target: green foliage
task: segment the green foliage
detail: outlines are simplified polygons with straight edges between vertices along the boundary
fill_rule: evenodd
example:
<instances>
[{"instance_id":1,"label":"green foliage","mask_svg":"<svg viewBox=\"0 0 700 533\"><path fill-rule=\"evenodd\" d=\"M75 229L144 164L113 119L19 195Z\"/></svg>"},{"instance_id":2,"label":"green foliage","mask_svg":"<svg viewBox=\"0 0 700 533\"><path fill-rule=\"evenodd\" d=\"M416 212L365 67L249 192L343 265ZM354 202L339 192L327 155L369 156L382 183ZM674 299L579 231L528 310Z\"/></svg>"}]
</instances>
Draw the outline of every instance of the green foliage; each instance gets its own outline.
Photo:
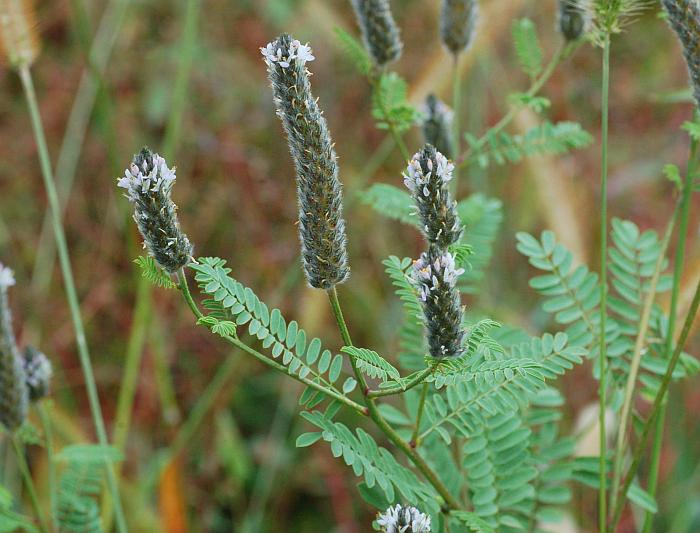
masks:
<instances>
[{"instance_id":1,"label":"green foliage","mask_svg":"<svg viewBox=\"0 0 700 533\"><path fill-rule=\"evenodd\" d=\"M0 533L10 533L20 531L24 531L28 533L35 533L39 531L35 526L31 518L18 513L13 510L13 495L5 488L0 485Z\"/></svg>"},{"instance_id":2,"label":"green foliage","mask_svg":"<svg viewBox=\"0 0 700 533\"><path fill-rule=\"evenodd\" d=\"M527 157L545 154L559 155L575 149L585 148L594 138L577 123L566 121L555 123L546 121L533 127L523 134L512 135L502 131L498 132L491 130L487 132L484 139L479 139L471 134L465 134L465 138L472 150L470 158L476 161L483 169L493 163L501 165L508 163L516 163Z\"/></svg>"},{"instance_id":3,"label":"green foliage","mask_svg":"<svg viewBox=\"0 0 700 533\"><path fill-rule=\"evenodd\" d=\"M382 489L388 501L396 501L398 493L403 501L411 502L415 505L428 505L427 509L434 510L436 503L436 496L432 488L419 480L412 471L398 463L389 451L377 445L373 438L361 428L357 428L354 435L344 424L330 420L320 412L303 412L302 416L315 426L322 430L320 434L322 439L329 443L334 457L343 457L346 464L352 468L356 476L362 476L367 487L371 488L377 485Z\"/></svg>"},{"instance_id":4,"label":"green foliage","mask_svg":"<svg viewBox=\"0 0 700 533\"><path fill-rule=\"evenodd\" d=\"M237 334L236 324L234 322L226 320L221 320L213 316L205 316L197 320L197 324L207 326L213 333L223 337L235 337Z\"/></svg>"},{"instance_id":5,"label":"green foliage","mask_svg":"<svg viewBox=\"0 0 700 533\"><path fill-rule=\"evenodd\" d=\"M409 370L421 370L424 366L424 357L427 352L427 344L424 333L424 324L421 304L415 288L410 279L410 272L413 262L411 258L400 259L395 256L391 256L382 262L386 272L395 288L395 292L403 304L404 318L399 329L399 344L400 348L399 359L401 366Z\"/></svg>"},{"instance_id":6,"label":"green foliage","mask_svg":"<svg viewBox=\"0 0 700 533\"><path fill-rule=\"evenodd\" d=\"M450 513L450 516L456 518L460 524L467 526L469 532L470 531L480 533L490 533L494 531L492 527L475 513L463 511L457 511Z\"/></svg>"},{"instance_id":7,"label":"green foliage","mask_svg":"<svg viewBox=\"0 0 700 533\"><path fill-rule=\"evenodd\" d=\"M353 36L341 28L337 26L334 31L343 51L347 57L353 64L361 75L365 76L369 76L372 65L372 61L362 44Z\"/></svg>"},{"instance_id":8,"label":"green foliage","mask_svg":"<svg viewBox=\"0 0 700 533\"><path fill-rule=\"evenodd\" d=\"M364 204L369 205L378 213L388 218L395 220L417 227L419 226L419 221L413 200L408 192L393 185L381 183L377 183L371 185L367 190L357 193Z\"/></svg>"},{"instance_id":9,"label":"green foliage","mask_svg":"<svg viewBox=\"0 0 700 533\"><path fill-rule=\"evenodd\" d=\"M308 339L305 331L301 329L296 321L287 322L278 309L271 310L256 296L254 292L229 276L231 270L225 266L225 261L218 258L200 258L196 264L190 264L189 267L196 272L195 278L201 291L208 295L230 314L235 325L240 327L248 324L248 332L260 341L264 349L269 350L273 358L280 358L290 374L309 379L341 394L335 385L340 377L342 368L342 357L339 353L333 357L329 350L322 350L321 341L317 338ZM319 391L314 391L304 395L307 405L318 401L324 394ZM219 327L223 329L227 326L218 321Z\"/></svg>"},{"instance_id":10,"label":"green foliage","mask_svg":"<svg viewBox=\"0 0 700 533\"><path fill-rule=\"evenodd\" d=\"M416 123L420 117L420 113L407 100L407 83L394 71L382 73L377 83L372 98L372 115L376 121L377 129L388 129L393 126L399 132L404 132Z\"/></svg>"},{"instance_id":11,"label":"green foliage","mask_svg":"<svg viewBox=\"0 0 700 533\"><path fill-rule=\"evenodd\" d=\"M345 346L340 350L354 359L356 367L365 374L372 378L379 379L384 382L390 379L400 379L400 372L376 352L365 348L360 348L353 346Z\"/></svg>"},{"instance_id":12,"label":"green foliage","mask_svg":"<svg viewBox=\"0 0 700 533\"><path fill-rule=\"evenodd\" d=\"M493 246L502 222L503 217L502 202L479 193L475 193L459 202L457 208L460 219L465 226L465 231L461 242L471 247L472 253L469 257L469 266L459 265L465 268L465 273L460 276L459 285L461 291L468 294L476 294L480 292L481 283L490 263L493 252Z\"/></svg>"},{"instance_id":13,"label":"green foliage","mask_svg":"<svg viewBox=\"0 0 700 533\"><path fill-rule=\"evenodd\" d=\"M105 464L121 461L123 457L119 451L112 447L106 447L98 445L80 444L68 446L55 456L55 461L66 464L58 482L57 509L57 519L61 530L90 533L102 532L100 507L98 503L103 483Z\"/></svg>"},{"instance_id":14,"label":"green foliage","mask_svg":"<svg viewBox=\"0 0 700 533\"><path fill-rule=\"evenodd\" d=\"M508 100L510 104L516 107L527 107L536 113L541 113L550 107L551 103L549 99L545 97L536 95L532 95L525 93L516 92L509 95Z\"/></svg>"},{"instance_id":15,"label":"green foliage","mask_svg":"<svg viewBox=\"0 0 700 533\"><path fill-rule=\"evenodd\" d=\"M535 26L533 22L526 18L514 21L512 27L512 34L515 50L520 66L524 72L534 79L542 70L543 56L542 50L539 42Z\"/></svg>"},{"instance_id":16,"label":"green foliage","mask_svg":"<svg viewBox=\"0 0 700 533\"><path fill-rule=\"evenodd\" d=\"M140 267L142 276L150 281L155 286L168 289L175 288L176 284L171 279L167 272L161 268L151 256L140 256L133 261Z\"/></svg>"},{"instance_id":17,"label":"green foliage","mask_svg":"<svg viewBox=\"0 0 700 533\"><path fill-rule=\"evenodd\" d=\"M553 314L556 321L561 324L572 325L567 332L572 343L590 348L595 344L598 333L600 292L598 275L589 271L585 265L573 266L573 256L564 246L556 242L555 234L550 231L543 231L540 241L526 233L517 233L518 250L529 259L530 264L547 273L530 279L530 286L544 297L543 309L547 312Z\"/></svg>"}]
</instances>

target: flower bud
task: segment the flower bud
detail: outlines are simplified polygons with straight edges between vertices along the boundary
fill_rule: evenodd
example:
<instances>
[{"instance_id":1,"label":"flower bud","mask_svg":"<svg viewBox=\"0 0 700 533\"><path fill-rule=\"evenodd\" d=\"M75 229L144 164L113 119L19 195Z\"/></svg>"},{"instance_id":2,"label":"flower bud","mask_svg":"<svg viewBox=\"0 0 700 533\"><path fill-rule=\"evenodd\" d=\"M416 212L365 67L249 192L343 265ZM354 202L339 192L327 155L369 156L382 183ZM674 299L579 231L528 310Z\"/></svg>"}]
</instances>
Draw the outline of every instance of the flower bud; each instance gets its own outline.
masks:
<instances>
[{"instance_id":1,"label":"flower bud","mask_svg":"<svg viewBox=\"0 0 700 533\"><path fill-rule=\"evenodd\" d=\"M287 136L290 150L296 168L299 215L299 229L304 270L309 285L316 288L328 289L346 280L349 274L346 246L345 222L342 216L342 187L338 177L337 158L326 122L311 91L309 73L305 65L314 59L310 47L285 34L261 49L266 62L272 87L275 105Z\"/></svg>"},{"instance_id":2,"label":"flower bud","mask_svg":"<svg viewBox=\"0 0 700 533\"><path fill-rule=\"evenodd\" d=\"M442 5L440 21L440 27L441 39L446 48L453 54L457 55L469 47L473 40L475 32L478 15L478 4L477 0L443 0Z\"/></svg>"},{"instance_id":3,"label":"flower bud","mask_svg":"<svg viewBox=\"0 0 700 533\"><path fill-rule=\"evenodd\" d=\"M453 158L453 143L451 131L452 131L453 111L444 103L433 94L428 95L424 109L424 118L422 124L422 130L426 143L434 146L442 154L449 159Z\"/></svg>"},{"instance_id":4,"label":"flower bud","mask_svg":"<svg viewBox=\"0 0 700 533\"><path fill-rule=\"evenodd\" d=\"M394 20L390 7L389 0L352 0L352 2L365 44L376 65L381 67L399 58L403 47L399 30Z\"/></svg>"},{"instance_id":5,"label":"flower bud","mask_svg":"<svg viewBox=\"0 0 700 533\"><path fill-rule=\"evenodd\" d=\"M182 232L176 215L177 207L171 199L171 192L176 179L174 166L171 170L162 157L152 152L147 148L143 148L139 154L135 155L132 164L125 170L125 176L118 180L118 187L126 189L126 196L134 206L134 219L144 240L144 246L159 265L171 274L185 266L192 258L193 248L187 236Z\"/></svg>"},{"instance_id":6,"label":"flower bud","mask_svg":"<svg viewBox=\"0 0 700 533\"><path fill-rule=\"evenodd\" d=\"M668 15L668 20L672 28L678 36L682 46L692 84L696 104L700 109L700 5L697 0L662 0L662 4Z\"/></svg>"},{"instance_id":7,"label":"flower bud","mask_svg":"<svg viewBox=\"0 0 700 533\"><path fill-rule=\"evenodd\" d=\"M429 516L419 511L416 507L404 506L397 504L396 506L390 507L383 513L379 514L377 518L377 523L385 533L431 533L431 520Z\"/></svg>"},{"instance_id":8,"label":"flower bud","mask_svg":"<svg viewBox=\"0 0 700 533\"><path fill-rule=\"evenodd\" d=\"M558 16L559 30L567 41L575 41L590 31L592 23L592 13L590 7L585 3L590 0L559 0L558 5L559 5Z\"/></svg>"},{"instance_id":9,"label":"flower bud","mask_svg":"<svg viewBox=\"0 0 700 533\"><path fill-rule=\"evenodd\" d=\"M464 334L462 326L463 310L461 304L459 291L456 287L457 279L465 270L456 268L454 257L448 252L442 252L432 247L428 252L424 252L419 259L413 265L412 280L418 291L422 304L427 332L430 355L435 358L459 357L463 353L462 345Z\"/></svg>"},{"instance_id":10,"label":"flower bud","mask_svg":"<svg viewBox=\"0 0 700 533\"><path fill-rule=\"evenodd\" d=\"M426 145L421 151L415 154L409 163L404 178L404 183L411 192L416 203L421 221L423 233L430 245L445 250L460 239L463 229L456 210L456 202L452 200L448 188L448 184L452 177L454 165L431 145Z\"/></svg>"},{"instance_id":11,"label":"flower bud","mask_svg":"<svg viewBox=\"0 0 700 533\"><path fill-rule=\"evenodd\" d=\"M37 349L31 346L26 346L24 352L23 363L28 391L30 400L35 402L48 395L50 382L53 372L52 366L46 355Z\"/></svg>"},{"instance_id":12,"label":"flower bud","mask_svg":"<svg viewBox=\"0 0 700 533\"><path fill-rule=\"evenodd\" d=\"M12 318L8 298L8 288L16 283L11 270L0 263L0 421L9 431L13 431L20 427L26 418L28 409L28 395L22 357L18 349L12 326Z\"/></svg>"}]
</instances>

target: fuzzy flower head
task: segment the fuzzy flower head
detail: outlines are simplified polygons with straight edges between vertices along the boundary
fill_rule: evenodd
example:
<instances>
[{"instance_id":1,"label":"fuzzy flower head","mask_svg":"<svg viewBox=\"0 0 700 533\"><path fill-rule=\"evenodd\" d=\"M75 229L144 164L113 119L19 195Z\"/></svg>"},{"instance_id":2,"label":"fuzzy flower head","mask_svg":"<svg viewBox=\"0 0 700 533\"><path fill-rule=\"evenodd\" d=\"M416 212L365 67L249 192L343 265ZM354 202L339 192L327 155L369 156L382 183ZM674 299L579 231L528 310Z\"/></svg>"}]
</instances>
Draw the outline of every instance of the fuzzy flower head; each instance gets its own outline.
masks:
<instances>
[{"instance_id":1,"label":"fuzzy flower head","mask_svg":"<svg viewBox=\"0 0 700 533\"><path fill-rule=\"evenodd\" d=\"M29 397L31 401L37 401L44 397L48 394L50 382L53 372L51 363L45 354L31 346L27 346L24 351L23 361L27 387L28 387Z\"/></svg>"},{"instance_id":2,"label":"fuzzy flower head","mask_svg":"<svg viewBox=\"0 0 700 533\"><path fill-rule=\"evenodd\" d=\"M434 146L438 152L444 155L448 159L453 157L452 125L453 121L453 110L433 94L429 94L424 105L423 114L422 129L425 142Z\"/></svg>"},{"instance_id":3,"label":"fuzzy flower head","mask_svg":"<svg viewBox=\"0 0 700 533\"><path fill-rule=\"evenodd\" d=\"M11 286L15 285L14 272L9 268L0 263L0 289L6 289Z\"/></svg>"},{"instance_id":4,"label":"fuzzy flower head","mask_svg":"<svg viewBox=\"0 0 700 533\"><path fill-rule=\"evenodd\" d=\"M398 28L394 20L391 10L389 0L352 0L352 3L365 45L375 64L380 67L396 60L400 57L403 46Z\"/></svg>"},{"instance_id":5,"label":"fuzzy flower head","mask_svg":"<svg viewBox=\"0 0 700 533\"><path fill-rule=\"evenodd\" d=\"M421 512L416 507L407 506L405 507L398 504L396 506L390 507L383 513L379 514L377 518L377 523L385 533L429 533L432 531L431 526L431 520L429 516Z\"/></svg>"},{"instance_id":6,"label":"fuzzy flower head","mask_svg":"<svg viewBox=\"0 0 700 533\"><path fill-rule=\"evenodd\" d=\"M452 200L448 189L448 185L453 176L454 165L431 145L426 145L421 151L415 154L409 163L404 176L404 183L411 193L415 201L421 221L423 233L430 244L445 249L459 240L464 231L456 210L456 202Z\"/></svg>"},{"instance_id":7,"label":"fuzzy flower head","mask_svg":"<svg viewBox=\"0 0 700 533\"><path fill-rule=\"evenodd\" d=\"M442 0L442 5L440 21L440 30L442 43L452 54L457 55L467 49L473 41L475 33L478 16L478 4L477 0Z\"/></svg>"},{"instance_id":8,"label":"fuzzy flower head","mask_svg":"<svg viewBox=\"0 0 700 533\"><path fill-rule=\"evenodd\" d=\"M418 291L422 304L424 317L428 335L428 342L431 356L435 358L456 357L461 356L464 333L462 326L463 310L461 304L459 291L456 286L459 277L465 270L457 267L454 258L450 252L443 252L432 248L423 254L413 265L412 280Z\"/></svg>"},{"instance_id":9,"label":"fuzzy flower head","mask_svg":"<svg viewBox=\"0 0 700 533\"><path fill-rule=\"evenodd\" d=\"M28 392L22 357L17 346L12 323L12 315L9 305L8 288L14 284L14 278L10 269L0 264L0 421L9 431L13 431L20 427L26 418L28 407Z\"/></svg>"},{"instance_id":10,"label":"fuzzy flower head","mask_svg":"<svg viewBox=\"0 0 700 533\"><path fill-rule=\"evenodd\" d=\"M559 30L566 40L570 42L577 40L591 31L592 27L592 9L590 4L590 0L559 0L558 19L558 24Z\"/></svg>"},{"instance_id":11,"label":"fuzzy flower head","mask_svg":"<svg viewBox=\"0 0 700 533\"><path fill-rule=\"evenodd\" d=\"M663 6L668 15L668 21L672 28L679 38L687 65L697 106L700 108L700 3L696 0L662 0Z\"/></svg>"},{"instance_id":12,"label":"fuzzy flower head","mask_svg":"<svg viewBox=\"0 0 700 533\"><path fill-rule=\"evenodd\" d=\"M307 281L314 288L328 289L346 280L349 275L349 269L347 256L345 222L342 215L342 188L338 175L337 159L328 127L316 100L311 92L310 75L305 65L313 57L309 48L285 33L262 49L267 66L277 114L287 135L290 152L295 165L299 215L299 232L301 244L303 266Z\"/></svg>"},{"instance_id":13,"label":"fuzzy flower head","mask_svg":"<svg viewBox=\"0 0 700 533\"><path fill-rule=\"evenodd\" d=\"M144 239L144 246L155 259L160 266L170 273L175 272L186 265L192 257L193 249L188 238L181 230L176 213L177 207L171 199L172 188L176 180L175 168L169 168L163 158L144 147L134 158L130 166L126 169L124 177L119 179L117 185L127 191L125 195L134 206L134 219Z\"/></svg>"},{"instance_id":14,"label":"fuzzy flower head","mask_svg":"<svg viewBox=\"0 0 700 533\"><path fill-rule=\"evenodd\" d=\"M268 66L271 66L275 63L283 68L289 68L293 61L297 65L302 66L306 63L314 60L315 58L309 45L308 44L302 44L297 40L292 40L286 48L277 41L270 42L265 47L261 47L260 50Z\"/></svg>"}]
</instances>

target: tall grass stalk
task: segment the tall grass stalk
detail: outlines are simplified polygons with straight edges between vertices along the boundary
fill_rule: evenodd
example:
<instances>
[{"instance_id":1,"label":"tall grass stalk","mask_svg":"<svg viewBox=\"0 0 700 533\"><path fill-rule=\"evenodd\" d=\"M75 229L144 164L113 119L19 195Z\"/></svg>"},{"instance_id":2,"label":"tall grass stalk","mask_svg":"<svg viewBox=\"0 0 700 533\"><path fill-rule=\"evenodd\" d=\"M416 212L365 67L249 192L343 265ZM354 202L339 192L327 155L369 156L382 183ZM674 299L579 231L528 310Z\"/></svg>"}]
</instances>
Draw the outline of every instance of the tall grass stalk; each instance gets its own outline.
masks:
<instances>
[{"instance_id":1,"label":"tall grass stalk","mask_svg":"<svg viewBox=\"0 0 700 533\"><path fill-rule=\"evenodd\" d=\"M670 305L668 313L669 319L667 335L665 341L664 353L667 359L672 355L678 308L678 304L688 230L689 217L695 174L697 170L698 140L691 136L689 155L686 168L686 176L682 191L680 223L676 251L674 259L674 266ZM659 463L662 444L667 404L663 403L655 425L647 491L651 496L655 498L658 480ZM646 511L643 529L643 533L650 533L653 522L653 514ZM698 120L699 114L695 111L694 120Z\"/></svg>"},{"instance_id":2,"label":"tall grass stalk","mask_svg":"<svg viewBox=\"0 0 700 533\"><path fill-rule=\"evenodd\" d=\"M112 0L105 9L91 47L87 50L88 64L80 80L70 113L56 165L56 184L62 218L63 217L74 181L82 147L95 103L98 98L102 75L105 70L125 16L130 0ZM52 237L52 218L48 212L44 218L37 251L37 256L32 277L32 287L34 294L41 295L45 292L49 284L55 261L55 242ZM89 28L78 28L80 33L89 33ZM76 17L77 22L81 21L82 17Z\"/></svg>"},{"instance_id":3,"label":"tall grass stalk","mask_svg":"<svg viewBox=\"0 0 700 533\"><path fill-rule=\"evenodd\" d=\"M617 504L613 510L609 527L609 531L615 531L625 505L626 496L639 467L647 448L647 440L652 429L656 424L656 420L660 413L665 401L665 395L671 382L673 373L686 344L700 305L700 279L696 286L692 302L686 316L683 328L673 353L668 363L667 369L663 377L657 394L648 417L640 433L637 444L632 453L632 462L617 500Z\"/></svg>"},{"instance_id":4,"label":"tall grass stalk","mask_svg":"<svg viewBox=\"0 0 700 533\"><path fill-rule=\"evenodd\" d=\"M653 274L648 284L648 293L644 302L633 353L625 389L625 395L619 419L613 466L613 481L611 489L611 507L615 507L617 494L621 479L626 447L627 428L632 406L635 396L635 390L642 357L645 346L646 337L650 321L651 313L656 297L658 283L666 254L680 209L680 202L677 203L662 240L661 245Z\"/></svg>"},{"instance_id":5,"label":"tall grass stalk","mask_svg":"<svg viewBox=\"0 0 700 533\"><path fill-rule=\"evenodd\" d=\"M37 146L44 184L47 194L57 248L65 289L75 333L79 357L84 377L91 413L100 445L108 447L109 443L100 404L78 300L67 243L61 218L61 210L53 174L41 117L31 74L28 66L23 66L18 70L25 94ZM114 502L118 530L122 533L127 531L126 522L120 499L117 480L111 463L106 463L107 483Z\"/></svg>"},{"instance_id":6,"label":"tall grass stalk","mask_svg":"<svg viewBox=\"0 0 700 533\"><path fill-rule=\"evenodd\" d=\"M602 48L602 103L601 126L602 135L601 160L601 170L600 252L601 257L600 276L601 292L600 296L599 365L600 378L599 389L599 492L598 500L599 524L599 532L606 533L607 512L606 506L607 490L606 462L607 450L606 421L607 396L606 331L607 305L607 244L608 222L607 218L608 198L608 141L610 54L610 36L606 33Z\"/></svg>"}]
</instances>

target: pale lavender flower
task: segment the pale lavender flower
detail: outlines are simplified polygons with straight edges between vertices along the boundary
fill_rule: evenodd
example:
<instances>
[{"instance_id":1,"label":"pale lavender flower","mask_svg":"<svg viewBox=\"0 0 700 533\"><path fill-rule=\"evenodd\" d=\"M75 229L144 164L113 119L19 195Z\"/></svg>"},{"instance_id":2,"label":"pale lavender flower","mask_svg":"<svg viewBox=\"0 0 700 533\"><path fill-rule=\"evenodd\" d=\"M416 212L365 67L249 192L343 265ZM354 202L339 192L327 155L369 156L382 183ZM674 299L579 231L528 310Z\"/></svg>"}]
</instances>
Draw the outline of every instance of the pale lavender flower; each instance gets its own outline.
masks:
<instances>
[{"instance_id":1,"label":"pale lavender flower","mask_svg":"<svg viewBox=\"0 0 700 533\"><path fill-rule=\"evenodd\" d=\"M15 285L15 280L13 271L9 268L0 263L0 287L5 289L11 286Z\"/></svg>"}]
</instances>

